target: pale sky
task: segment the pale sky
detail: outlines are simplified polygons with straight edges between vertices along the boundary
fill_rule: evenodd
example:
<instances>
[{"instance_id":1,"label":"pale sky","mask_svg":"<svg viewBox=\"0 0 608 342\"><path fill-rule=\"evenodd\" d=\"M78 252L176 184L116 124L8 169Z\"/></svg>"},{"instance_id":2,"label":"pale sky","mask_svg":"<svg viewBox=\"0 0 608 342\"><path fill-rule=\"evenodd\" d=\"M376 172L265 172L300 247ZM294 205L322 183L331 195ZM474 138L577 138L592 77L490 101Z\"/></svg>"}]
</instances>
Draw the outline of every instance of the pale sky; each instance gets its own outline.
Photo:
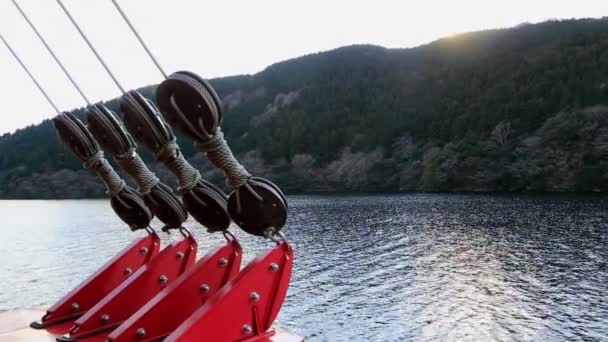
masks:
<instances>
[{"instance_id":1,"label":"pale sky","mask_svg":"<svg viewBox=\"0 0 608 342\"><path fill-rule=\"evenodd\" d=\"M392 1L318 0L296 1L283 0L231 1L174 0L170 1L138 0L119 0L121 5L166 71L191 70L206 78L258 72L273 63L302 55L353 44L373 44L388 47L412 47L455 33L493 28L511 27L524 22L537 22L555 18L608 17L608 0L445 0ZM125 88L130 89L162 81L162 77L149 60L109 0L63 0L73 15ZM66 65L89 98L95 101L105 100L121 95L54 0L17 0ZM0 31L43 85L61 110L83 106L84 102L72 87L9 0L0 0ZM1 90L0 135L56 115L4 46L0 43L0 72Z\"/></svg>"}]
</instances>

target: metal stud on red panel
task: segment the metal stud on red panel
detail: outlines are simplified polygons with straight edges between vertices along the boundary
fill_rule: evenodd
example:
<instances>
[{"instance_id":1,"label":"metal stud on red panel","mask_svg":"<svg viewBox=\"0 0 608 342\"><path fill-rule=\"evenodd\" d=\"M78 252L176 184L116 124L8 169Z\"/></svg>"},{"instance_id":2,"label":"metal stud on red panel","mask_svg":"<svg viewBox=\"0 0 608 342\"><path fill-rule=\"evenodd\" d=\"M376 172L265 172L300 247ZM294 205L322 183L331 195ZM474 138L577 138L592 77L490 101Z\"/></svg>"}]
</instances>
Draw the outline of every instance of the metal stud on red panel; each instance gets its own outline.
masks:
<instances>
[{"instance_id":1,"label":"metal stud on red panel","mask_svg":"<svg viewBox=\"0 0 608 342\"><path fill-rule=\"evenodd\" d=\"M45 329L52 326L69 321L73 321L81 316L90 309L98 302L123 282L132 274L133 270L137 270L147 263L158 254L160 244L160 240L156 234L150 234L135 241L129 246L115 256L86 280L74 289L59 301L48 309L46 315L42 318L40 322L33 322L30 327L38 329ZM66 326L65 330L54 331L59 334L67 333L69 326ZM149 252L143 254L139 253L142 248L146 248ZM128 274L123 271L127 269L131 271Z\"/></svg>"},{"instance_id":2,"label":"metal stud on red panel","mask_svg":"<svg viewBox=\"0 0 608 342\"><path fill-rule=\"evenodd\" d=\"M230 280L239 273L242 254L242 250L237 240L229 239L227 244L212 251L202 258L191 268L135 313L108 336L108 340L114 342L135 342L145 340L151 341L165 337L172 333L176 328L205 303ZM219 260L226 260L225 264Z\"/></svg>"},{"instance_id":3,"label":"metal stud on red panel","mask_svg":"<svg viewBox=\"0 0 608 342\"><path fill-rule=\"evenodd\" d=\"M271 327L284 301L290 281L293 264L293 248L285 241L281 241L277 246L250 262L234 279L229 282L202 306L197 310L163 341L170 342L186 342L202 340L215 341L267 341L274 333Z\"/></svg>"},{"instance_id":4,"label":"metal stud on red panel","mask_svg":"<svg viewBox=\"0 0 608 342\"><path fill-rule=\"evenodd\" d=\"M181 275L195 264L197 244L193 237L184 231L185 238L166 247L152 260L133 274L123 283L98 302L80 318L76 320L68 335L62 339L68 341L76 340L105 332L105 335L124 322ZM179 253L183 253L185 257L180 259L175 257Z\"/></svg>"}]
</instances>

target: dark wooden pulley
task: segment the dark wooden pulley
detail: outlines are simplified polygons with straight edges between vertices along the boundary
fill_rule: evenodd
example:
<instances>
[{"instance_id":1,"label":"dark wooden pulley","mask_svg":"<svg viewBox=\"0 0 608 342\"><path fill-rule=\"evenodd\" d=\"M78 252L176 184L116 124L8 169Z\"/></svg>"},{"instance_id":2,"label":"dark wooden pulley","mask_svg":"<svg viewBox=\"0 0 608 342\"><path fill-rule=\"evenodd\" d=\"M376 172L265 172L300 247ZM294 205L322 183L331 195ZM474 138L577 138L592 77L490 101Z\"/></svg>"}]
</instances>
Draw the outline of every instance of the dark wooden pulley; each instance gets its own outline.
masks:
<instances>
[{"instance_id":1,"label":"dark wooden pulley","mask_svg":"<svg viewBox=\"0 0 608 342\"><path fill-rule=\"evenodd\" d=\"M167 155L163 153L167 145L175 142L175 137L169 125L165 122L154 104L136 91L130 91L121 98L120 103L124 118L125 125L135 138L153 153L180 179L183 172L194 172L194 168L186 161L180 150L176 148L173 154ZM197 183L186 189L181 188L182 198L186 210L200 223L206 227L211 232L227 230L231 221L227 209L227 197L222 190L210 183L200 179Z\"/></svg>"},{"instance_id":2,"label":"dark wooden pulley","mask_svg":"<svg viewBox=\"0 0 608 342\"><path fill-rule=\"evenodd\" d=\"M156 184L142 191L141 185L150 181L149 177L155 180L155 175L150 171L137 154L135 141L127 131L115 113L110 110L102 104L97 104L90 107L87 113L87 119L91 133L106 151L108 151L113 155L115 160L129 175L133 177L140 186L139 191L146 204L160 221L165 224L162 230L179 229L187 218L187 213L181 202L169 187L156 179Z\"/></svg>"},{"instance_id":3,"label":"dark wooden pulley","mask_svg":"<svg viewBox=\"0 0 608 342\"><path fill-rule=\"evenodd\" d=\"M87 119L89 128L92 134L105 151L109 151L112 155L120 157L129 153L136 148L135 141L126 131L115 113L102 104L98 103L89 107L87 113Z\"/></svg>"},{"instance_id":4,"label":"dark wooden pulley","mask_svg":"<svg viewBox=\"0 0 608 342\"><path fill-rule=\"evenodd\" d=\"M185 71L180 71L171 75L157 87L157 102L168 123L191 138L198 141L209 139L213 134L222 121L223 116L221 104L219 97L208 82L193 73Z\"/></svg>"},{"instance_id":5,"label":"dark wooden pulley","mask_svg":"<svg viewBox=\"0 0 608 342\"><path fill-rule=\"evenodd\" d=\"M89 168L97 172L107 186L112 184L115 188L117 183L123 182L100 153L101 151L99 145L87 128L77 117L70 113L63 113L53 119L59 138L67 148ZM142 199L135 190L125 184L116 188L114 193L111 198L111 205L116 213L132 230L141 229L148 227L153 217L153 214Z\"/></svg>"},{"instance_id":6,"label":"dark wooden pulley","mask_svg":"<svg viewBox=\"0 0 608 342\"><path fill-rule=\"evenodd\" d=\"M165 123L156 107L146 98L137 91L132 90L123 95L120 99L120 107L123 114L123 121L129 132L134 136L136 140L142 144L150 151L155 152L162 148L168 142L175 138L173 133L169 126Z\"/></svg>"},{"instance_id":7,"label":"dark wooden pulley","mask_svg":"<svg viewBox=\"0 0 608 342\"><path fill-rule=\"evenodd\" d=\"M280 230L285 225L287 218L287 203L281 191L272 182L261 178L253 177L248 180L246 185L240 186L231 193L228 200L228 210L232 218L237 225L245 231L251 234L265 237L270 227L276 232Z\"/></svg>"},{"instance_id":8,"label":"dark wooden pulley","mask_svg":"<svg viewBox=\"0 0 608 342\"><path fill-rule=\"evenodd\" d=\"M285 225L287 217L287 201L281 190L273 183L265 179L251 176L238 162L230 150L219 127L223 117L221 100L209 82L194 73L186 71L179 71L169 76L157 89L157 102L167 121L174 127L196 141L199 148L206 153L210 161L224 172L233 188L228 200L228 212L237 225L250 234L265 236L271 227L276 233ZM242 184L241 180L245 180L244 186L235 184Z\"/></svg>"},{"instance_id":9,"label":"dark wooden pulley","mask_svg":"<svg viewBox=\"0 0 608 342\"><path fill-rule=\"evenodd\" d=\"M195 219L206 227L209 232L215 232L227 230L231 222L227 207L227 201L225 195L217 191L206 182L202 182L188 191L183 193L183 201L188 211Z\"/></svg>"},{"instance_id":10,"label":"dark wooden pulley","mask_svg":"<svg viewBox=\"0 0 608 342\"><path fill-rule=\"evenodd\" d=\"M111 197L110 202L112 207L116 214L120 217L122 221L128 224L131 230L144 229L148 227L154 215L144 201L135 190L129 186L125 186L117 195Z\"/></svg>"}]
</instances>

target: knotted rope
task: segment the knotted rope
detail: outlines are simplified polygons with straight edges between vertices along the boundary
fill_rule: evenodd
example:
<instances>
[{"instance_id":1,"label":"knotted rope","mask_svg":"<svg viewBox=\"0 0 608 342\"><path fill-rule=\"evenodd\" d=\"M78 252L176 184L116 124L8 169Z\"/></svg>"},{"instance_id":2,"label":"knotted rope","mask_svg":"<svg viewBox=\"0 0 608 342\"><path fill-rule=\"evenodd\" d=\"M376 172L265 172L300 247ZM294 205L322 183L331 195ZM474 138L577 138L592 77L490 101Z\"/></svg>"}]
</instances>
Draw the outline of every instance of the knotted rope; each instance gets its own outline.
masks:
<instances>
[{"instance_id":1,"label":"knotted rope","mask_svg":"<svg viewBox=\"0 0 608 342\"><path fill-rule=\"evenodd\" d=\"M104 183L107 189L110 196L113 197L117 195L124 187L125 189L126 184L115 171L109 163L107 159L105 159L103 151L100 150L92 156L83 163L83 166L96 172L100 177Z\"/></svg>"},{"instance_id":2,"label":"knotted rope","mask_svg":"<svg viewBox=\"0 0 608 342\"><path fill-rule=\"evenodd\" d=\"M230 188L236 189L245 184L252 175L246 170L244 166L240 164L234 156L225 139L224 138L224 134L219 126L216 130L214 135L208 140L203 142L199 141L195 141L195 146L206 154L211 163L222 170L226 177Z\"/></svg>"},{"instance_id":3,"label":"knotted rope","mask_svg":"<svg viewBox=\"0 0 608 342\"><path fill-rule=\"evenodd\" d=\"M139 155L134 150L130 154L123 156L118 156L114 158L117 164L131 176L134 178L138 186L138 192L142 195L148 195L153 187L157 185L160 181L158 177L151 171L147 167Z\"/></svg>"},{"instance_id":4,"label":"knotted rope","mask_svg":"<svg viewBox=\"0 0 608 342\"><path fill-rule=\"evenodd\" d=\"M183 156L177 143L175 137L167 142L159 149L154 154L154 158L162 162L175 174L178 179L178 191L181 193L189 191L195 187L202 178L199 171L194 168Z\"/></svg>"}]
</instances>

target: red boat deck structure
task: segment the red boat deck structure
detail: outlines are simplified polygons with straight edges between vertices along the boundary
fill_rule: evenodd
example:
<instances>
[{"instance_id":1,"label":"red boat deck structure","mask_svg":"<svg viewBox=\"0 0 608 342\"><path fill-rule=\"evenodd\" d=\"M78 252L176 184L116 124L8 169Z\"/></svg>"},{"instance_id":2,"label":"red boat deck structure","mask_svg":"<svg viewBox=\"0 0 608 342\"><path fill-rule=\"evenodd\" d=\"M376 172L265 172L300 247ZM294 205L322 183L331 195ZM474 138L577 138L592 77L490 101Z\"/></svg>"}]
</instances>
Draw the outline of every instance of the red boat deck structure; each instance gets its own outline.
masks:
<instances>
[{"instance_id":1,"label":"red boat deck structure","mask_svg":"<svg viewBox=\"0 0 608 342\"><path fill-rule=\"evenodd\" d=\"M25 309L0 313L0 342L51 342L55 341L55 335L48 331L44 330L36 330L29 328L30 322L40 318L46 311L48 307L36 307L29 309ZM278 330L276 330L276 334L266 340L269 342L300 342L305 340L301 337ZM106 341L103 339L93 337L82 341L90 342L93 341Z\"/></svg>"},{"instance_id":2,"label":"red boat deck structure","mask_svg":"<svg viewBox=\"0 0 608 342\"><path fill-rule=\"evenodd\" d=\"M88 105L86 110L88 126L72 113L60 111L4 38L0 38L58 114L53 120L60 141L89 169L96 172L108 189L112 208L131 230L145 230L149 235L138 238L56 303L48 308L37 308L0 313L0 341L117 342L194 342L202 340L216 342L255 342L302 341L302 338L276 330L273 325L287 294L293 268L294 250L281 230L287 223L288 201L279 187L268 179L254 176L236 159L225 139L220 127L223 115L221 100L209 82L192 72L179 71L167 76L149 51L116 1L112 2L165 78L155 91L159 108L137 91L125 91L61 0L57 3L123 94L119 102L124 125L117 114L100 104L91 104L21 7L13 0L14 5ZM190 138L213 165L224 173L230 193L202 178L200 172L187 162L176 143L171 126ZM231 222L249 234L265 238L273 245L241 269L242 248L235 236L228 231ZM137 141L144 146L176 176L181 199L149 170L136 153ZM197 240L183 225L189 215L212 233L222 232L227 241L197 258ZM160 237L150 225L155 216L164 224L163 231L178 230L184 238L160 249ZM104 151L114 156L114 160L137 184L137 190L128 186L104 156Z\"/></svg>"}]
</instances>

